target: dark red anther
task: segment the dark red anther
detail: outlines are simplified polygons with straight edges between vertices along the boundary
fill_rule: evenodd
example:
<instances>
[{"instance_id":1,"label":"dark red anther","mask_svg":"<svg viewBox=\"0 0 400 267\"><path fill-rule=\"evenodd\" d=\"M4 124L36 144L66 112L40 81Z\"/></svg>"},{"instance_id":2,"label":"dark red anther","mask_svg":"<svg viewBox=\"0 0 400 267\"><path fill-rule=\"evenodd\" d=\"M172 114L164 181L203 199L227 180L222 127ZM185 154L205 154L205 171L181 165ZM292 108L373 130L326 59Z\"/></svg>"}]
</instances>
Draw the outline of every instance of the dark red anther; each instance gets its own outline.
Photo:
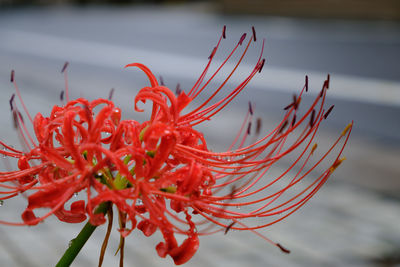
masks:
<instances>
[{"instance_id":1,"label":"dark red anther","mask_svg":"<svg viewBox=\"0 0 400 267\"><path fill-rule=\"evenodd\" d=\"M286 119L283 124L279 130L279 133L282 133L288 124L288 122Z\"/></svg>"},{"instance_id":2,"label":"dark red anther","mask_svg":"<svg viewBox=\"0 0 400 267\"><path fill-rule=\"evenodd\" d=\"M306 75L305 78L305 91L308 92L308 75Z\"/></svg>"},{"instance_id":3,"label":"dark red anther","mask_svg":"<svg viewBox=\"0 0 400 267\"><path fill-rule=\"evenodd\" d=\"M297 110L298 106L298 102L297 95L295 94L293 94L293 101L294 109Z\"/></svg>"},{"instance_id":4,"label":"dark red anther","mask_svg":"<svg viewBox=\"0 0 400 267\"><path fill-rule=\"evenodd\" d=\"M249 107L249 111L250 115L253 115L253 110L251 102L249 101L248 103Z\"/></svg>"},{"instance_id":5,"label":"dark red anther","mask_svg":"<svg viewBox=\"0 0 400 267\"><path fill-rule=\"evenodd\" d=\"M61 73L64 73L69 64L69 63L70 62L66 61L63 66L62 71L61 69Z\"/></svg>"},{"instance_id":6,"label":"dark red anther","mask_svg":"<svg viewBox=\"0 0 400 267\"><path fill-rule=\"evenodd\" d=\"M160 84L160 85L165 86L165 84L162 76L159 76Z\"/></svg>"},{"instance_id":7,"label":"dark red anther","mask_svg":"<svg viewBox=\"0 0 400 267\"><path fill-rule=\"evenodd\" d=\"M260 73L265 63L265 58L263 59L262 60L260 64L258 72Z\"/></svg>"},{"instance_id":8,"label":"dark red anther","mask_svg":"<svg viewBox=\"0 0 400 267\"><path fill-rule=\"evenodd\" d=\"M293 102L291 103L285 107L284 106L284 110L287 110L295 104Z\"/></svg>"},{"instance_id":9,"label":"dark red anther","mask_svg":"<svg viewBox=\"0 0 400 267\"><path fill-rule=\"evenodd\" d=\"M14 82L15 71L13 70L11 70L11 74L10 81L13 82Z\"/></svg>"},{"instance_id":10,"label":"dark red anther","mask_svg":"<svg viewBox=\"0 0 400 267\"><path fill-rule=\"evenodd\" d=\"M227 226L224 233L226 235L229 231L236 223L237 222L233 222Z\"/></svg>"},{"instance_id":11,"label":"dark red anther","mask_svg":"<svg viewBox=\"0 0 400 267\"><path fill-rule=\"evenodd\" d=\"M223 28L222 35L223 39L226 39L226 25L224 25Z\"/></svg>"},{"instance_id":12,"label":"dark red anther","mask_svg":"<svg viewBox=\"0 0 400 267\"><path fill-rule=\"evenodd\" d=\"M256 123L256 134L259 134L261 130L262 125L262 121L261 118L257 118Z\"/></svg>"},{"instance_id":13,"label":"dark red anther","mask_svg":"<svg viewBox=\"0 0 400 267\"><path fill-rule=\"evenodd\" d=\"M324 93L325 89L325 82L324 85L322 89L321 90L319 97L322 97Z\"/></svg>"},{"instance_id":14,"label":"dark red anther","mask_svg":"<svg viewBox=\"0 0 400 267\"><path fill-rule=\"evenodd\" d=\"M328 115L330 114L334 107L334 105L332 105L327 111L324 115L324 119L327 119Z\"/></svg>"},{"instance_id":15,"label":"dark red anther","mask_svg":"<svg viewBox=\"0 0 400 267\"><path fill-rule=\"evenodd\" d=\"M291 251L287 249L282 246L282 245L278 243L275 245L278 245L276 246L280 248L282 252L289 254L290 252Z\"/></svg>"},{"instance_id":16,"label":"dark red anther","mask_svg":"<svg viewBox=\"0 0 400 267\"><path fill-rule=\"evenodd\" d=\"M328 74L327 77L326 84L326 88L329 89L330 78L330 74Z\"/></svg>"},{"instance_id":17,"label":"dark red anther","mask_svg":"<svg viewBox=\"0 0 400 267\"><path fill-rule=\"evenodd\" d=\"M247 34L245 32L241 37L238 43L239 45L243 45L242 44L245 39Z\"/></svg>"},{"instance_id":18,"label":"dark red anther","mask_svg":"<svg viewBox=\"0 0 400 267\"><path fill-rule=\"evenodd\" d=\"M314 126L315 114L315 110L313 109L311 113L309 125L311 128Z\"/></svg>"},{"instance_id":19,"label":"dark red anther","mask_svg":"<svg viewBox=\"0 0 400 267\"><path fill-rule=\"evenodd\" d=\"M296 114L294 114L293 117L291 125L293 127L295 125L296 121Z\"/></svg>"},{"instance_id":20,"label":"dark red anther","mask_svg":"<svg viewBox=\"0 0 400 267\"><path fill-rule=\"evenodd\" d=\"M230 191L231 191L229 195L230 198L234 198L234 196L236 192L237 188L236 189L236 185L232 185Z\"/></svg>"},{"instance_id":21,"label":"dark red anther","mask_svg":"<svg viewBox=\"0 0 400 267\"><path fill-rule=\"evenodd\" d=\"M64 91L63 89L60 93L60 97L61 103L64 99Z\"/></svg>"},{"instance_id":22,"label":"dark red anther","mask_svg":"<svg viewBox=\"0 0 400 267\"><path fill-rule=\"evenodd\" d=\"M209 57L207 58L210 59L215 55L217 47L214 47Z\"/></svg>"},{"instance_id":23,"label":"dark red anther","mask_svg":"<svg viewBox=\"0 0 400 267\"><path fill-rule=\"evenodd\" d=\"M109 93L108 100L111 100L113 96L115 89L113 88L111 88Z\"/></svg>"},{"instance_id":24,"label":"dark red anther","mask_svg":"<svg viewBox=\"0 0 400 267\"><path fill-rule=\"evenodd\" d=\"M252 30L254 42L256 41L256 32L254 26L252 26Z\"/></svg>"},{"instance_id":25,"label":"dark red anther","mask_svg":"<svg viewBox=\"0 0 400 267\"><path fill-rule=\"evenodd\" d=\"M14 107L13 102L14 102L15 94L12 94L12 95L9 101L11 111L13 111Z\"/></svg>"},{"instance_id":26,"label":"dark red anther","mask_svg":"<svg viewBox=\"0 0 400 267\"><path fill-rule=\"evenodd\" d=\"M23 124L24 122L24 120L22 115L21 112L18 111L18 116L20 119Z\"/></svg>"},{"instance_id":27,"label":"dark red anther","mask_svg":"<svg viewBox=\"0 0 400 267\"><path fill-rule=\"evenodd\" d=\"M251 130L252 122L250 121L248 125L247 132L248 136L249 135L251 134Z\"/></svg>"},{"instance_id":28,"label":"dark red anther","mask_svg":"<svg viewBox=\"0 0 400 267\"><path fill-rule=\"evenodd\" d=\"M181 91L182 92L179 82L176 87L176 90L175 91L176 95L180 95Z\"/></svg>"},{"instance_id":29,"label":"dark red anther","mask_svg":"<svg viewBox=\"0 0 400 267\"><path fill-rule=\"evenodd\" d=\"M13 125L15 129L18 129L19 125L18 118L18 114L17 110L14 109L12 112L13 120Z\"/></svg>"}]
</instances>

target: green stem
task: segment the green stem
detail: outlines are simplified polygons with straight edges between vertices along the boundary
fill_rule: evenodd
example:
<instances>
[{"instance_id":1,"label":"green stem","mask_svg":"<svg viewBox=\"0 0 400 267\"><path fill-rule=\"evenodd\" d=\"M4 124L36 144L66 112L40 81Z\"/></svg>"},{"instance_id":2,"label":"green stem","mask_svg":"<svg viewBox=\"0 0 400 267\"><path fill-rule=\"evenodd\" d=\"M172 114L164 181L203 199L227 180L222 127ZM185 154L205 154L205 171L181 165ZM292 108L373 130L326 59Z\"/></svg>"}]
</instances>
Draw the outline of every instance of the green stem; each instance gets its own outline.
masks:
<instances>
[{"instance_id":1,"label":"green stem","mask_svg":"<svg viewBox=\"0 0 400 267\"><path fill-rule=\"evenodd\" d=\"M76 238L72 239L68 248L65 252L64 254L56 265L56 267L65 267L70 266L86 242L92 234L97 227L93 225L89 222L87 222L85 226L82 229ZM108 209L110 208L110 204L108 202L104 202L99 205L95 212L96 214L101 213L107 213Z\"/></svg>"}]
</instances>

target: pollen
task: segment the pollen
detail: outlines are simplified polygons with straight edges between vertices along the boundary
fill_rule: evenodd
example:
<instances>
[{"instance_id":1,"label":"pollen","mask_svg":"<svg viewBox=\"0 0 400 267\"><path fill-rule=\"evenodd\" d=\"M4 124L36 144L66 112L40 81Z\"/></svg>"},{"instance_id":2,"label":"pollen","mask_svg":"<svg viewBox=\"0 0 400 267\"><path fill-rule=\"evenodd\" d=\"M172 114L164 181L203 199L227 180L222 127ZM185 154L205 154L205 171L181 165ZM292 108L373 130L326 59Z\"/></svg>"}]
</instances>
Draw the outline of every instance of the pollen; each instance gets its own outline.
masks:
<instances>
[{"instance_id":1,"label":"pollen","mask_svg":"<svg viewBox=\"0 0 400 267\"><path fill-rule=\"evenodd\" d=\"M334 164L331 166L329 170L331 173L335 171L344 160L346 160L346 157L342 157L342 158L336 160Z\"/></svg>"},{"instance_id":2,"label":"pollen","mask_svg":"<svg viewBox=\"0 0 400 267\"><path fill-rule=\"evenodd\" d=\"M349 123L344 129L341 134L343 136L345 136L349 130L350 129L351 129L353 125L353 121L352 123Z\"/></svg>"}]
</instances>

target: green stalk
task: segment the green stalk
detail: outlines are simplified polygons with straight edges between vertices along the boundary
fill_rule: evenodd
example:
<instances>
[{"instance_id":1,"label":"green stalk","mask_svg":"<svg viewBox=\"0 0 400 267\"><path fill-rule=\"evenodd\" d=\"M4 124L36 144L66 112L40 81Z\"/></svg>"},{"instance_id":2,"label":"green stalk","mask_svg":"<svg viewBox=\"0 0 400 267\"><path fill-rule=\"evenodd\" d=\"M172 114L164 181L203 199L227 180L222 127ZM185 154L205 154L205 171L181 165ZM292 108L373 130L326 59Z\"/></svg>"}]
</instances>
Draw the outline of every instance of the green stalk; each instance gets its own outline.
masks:
<instances>
[{"instance_id":1,"label":"green stalk","mask_svg":"<svg viewBox=\"0 0 400 267\"><path fill-rule=\"evenodd\" d=\"M93 225L89 222L86 223L86 224L79 233L76 238L72 239L68 248L65 252L64 254L56 265L56 267L66 267L70 266L84 245L89 238L97 227ZM101 213L106 214L109 208L110 208L110 204L108 202L104 202L99 205L95 212L95 214Z\"/></svg>"}]
</instances>

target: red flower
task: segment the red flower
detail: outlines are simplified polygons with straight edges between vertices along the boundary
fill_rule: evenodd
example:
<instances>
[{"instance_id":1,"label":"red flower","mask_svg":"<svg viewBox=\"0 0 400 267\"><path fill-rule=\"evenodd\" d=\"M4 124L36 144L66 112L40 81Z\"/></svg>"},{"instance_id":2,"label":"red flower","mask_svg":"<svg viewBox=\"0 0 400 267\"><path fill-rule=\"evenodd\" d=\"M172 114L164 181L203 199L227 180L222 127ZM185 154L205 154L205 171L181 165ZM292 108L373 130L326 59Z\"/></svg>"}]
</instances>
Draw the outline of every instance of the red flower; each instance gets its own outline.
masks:
<instances>
[{"instance_id":1,"label":"red flower","mask_svg":"<svg viewBox=\"0 0 400 267\"><path fill-rule=\"evenodd\" d=\"M256 121L255 134L250 133L253 126L253 111L251 106L235 139L226 152L211 152L203 134L195 129L196 125L209 120L237 96L263 67L262 52L252 71L240 84L221 100L211 103L237 69L251 43L256 41L255 31L246 43L244 34L232 51L210 78L206 79L207 72L225 35L225 27L223 33L211 54L205 70L189 92L179 91L176 96L169 88L159 84L150 70L142 64L134 63L125 67L139 67L149 78L150 86L142 88L135 98L135 110L141 112L137 102L153 101L151 118L143 124L133 120L121 120L121 111L111 100L99 99L91 101L81 98L70 101L66 87L66 105L54 107L48 118L39 113L32 119L26 109L12 75L18 97L33 125L35 137L29 135L21 115L14 102L14 95L10 101L15 124L22 141L23 149L18 150L1 142L4 147L0 154L18 159L18 171L0 172L1 200L8 199L25 192L28 204L22 215L22 223L1 222L13 225L35 225L54 213L62 222L77 223L84 221L88 215L93 226L106 222L104 214L94 212L99 205L104 202L115 204L120 214L120 233L124 237L137 227L148 237L159 229L165 239L155 247L160 257L170 255L176 264L183 264L193 256L199 245L198 236L223 231L227 233L230 229L251 231L287 252L280 244L273 242L256 231L282 220L304 205L319 189L342 161L341 155L352 128L350 123L327 151L319 156L313 155L317 147L315 141L317 130L333 108L326 109L324 105L329 82L329 75L320 93L303 115L298 111L303 95L308 89L307 76L305 86L286 108L283 118L269 134L261 136L261 119ZM234 68L223 83L201 104L189 112L184 111L188 104L197 98L243 44L244 50ZM296 154L284 172L276 176L269 175L271 169L280 159ZM337 146L341 146L336 151L336 156L326 169L315 176L316 169ZM87 195L86 200L73 201L74 194L82 191ZM186 234L186 239L179 246L174 234ZM43 208L49 209L45 215L37 217L34 211ZM252 142L247 141L252 135Z\"/></svg>"}]
</instances>

